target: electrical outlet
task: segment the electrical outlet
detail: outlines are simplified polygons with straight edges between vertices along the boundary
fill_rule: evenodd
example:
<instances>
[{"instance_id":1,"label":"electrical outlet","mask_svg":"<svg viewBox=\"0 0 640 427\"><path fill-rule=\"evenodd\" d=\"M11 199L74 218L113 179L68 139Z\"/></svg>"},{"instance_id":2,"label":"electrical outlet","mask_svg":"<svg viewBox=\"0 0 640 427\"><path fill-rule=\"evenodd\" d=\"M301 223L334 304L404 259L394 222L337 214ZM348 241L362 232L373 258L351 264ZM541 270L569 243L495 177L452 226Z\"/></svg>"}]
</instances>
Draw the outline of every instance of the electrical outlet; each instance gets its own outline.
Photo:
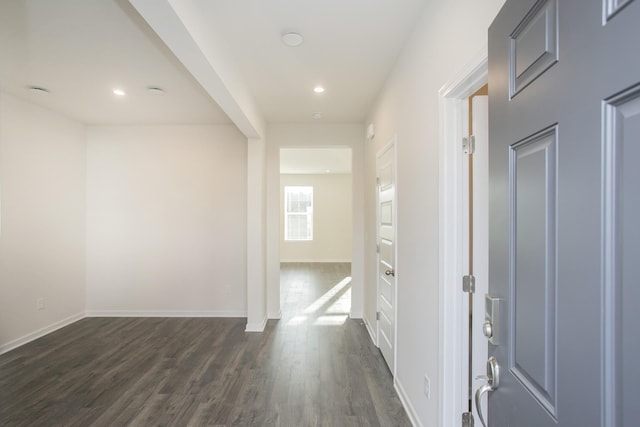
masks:
<instances>
[{"instance_id":1,"label":"electrical outlet","mask_svg":"<svg viewBox=\"0 0 640 427\"><path fill-rule=\"evenodd\" d=\"M37 301L37 310L43 310L45 307L44 298L38 298Z\"/></svg>"},{"instance_id":2,"label":"electrical outlet","mask_svg":"<svg viewBox=\"0 0 640 427\"><path fill-rule=\"evenodd\" d=\"M430 381L429 377L425 374L424 379L424 393L428 400L429 398L430 400Z\"/></svg>"}]
</instances>

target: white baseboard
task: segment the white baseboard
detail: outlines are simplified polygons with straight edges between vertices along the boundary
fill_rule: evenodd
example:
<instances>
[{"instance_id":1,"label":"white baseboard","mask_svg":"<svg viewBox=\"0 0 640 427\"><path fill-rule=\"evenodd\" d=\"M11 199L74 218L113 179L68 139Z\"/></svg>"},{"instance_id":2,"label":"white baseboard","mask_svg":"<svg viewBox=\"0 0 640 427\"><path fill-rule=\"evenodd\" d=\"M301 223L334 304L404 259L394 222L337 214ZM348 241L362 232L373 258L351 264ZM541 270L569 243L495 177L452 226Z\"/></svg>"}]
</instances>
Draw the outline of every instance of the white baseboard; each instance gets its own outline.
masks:
<instances>
[{"instance_id":1,"label":"white baseboard","mask_svg":"<svg viewBox=\"0 0 640 427\"><path fill-rule=\"evenodd\" d=\"M235 317L246 318L247 314L246 311L198 311L164 310L89 310L86 314L87 317Z\"/></svg>"},{"instance_id":2,"label":"white baseboard","mask_svg":"<svg viewBox=\"0 0 640 427\"><path fill-rule=\"evenodd\" d=\"M350 318L355 319L363 319L363 312L350 312Z\"/></svg>"},{"instance_id":3,"label":"white baseboard","mask_svg":"<svg viewBox=\"0 0 640 427\"><path fill-rule=\"evenodd\" d=\"M247 318L247 311L146 311L108 310L90 310L90 311L78 313L35 331L24 336L4 344L0 345L0 355L26 344L71 324L86 317L204 317ZM259 331L263 330L266 323L266 318L264 324Z\"/></svg>"},{"instance_id":4,"label":"white baseboard","mask_svg":"<svg viewBox=\"0 0 640 427\"><path fill-rule=\"evenodd\" d=\"M280 260L281 263L350 263L353 261L350 259L283 259L285 260Z\"/></svg>"},{"instance_id":5,"label":"white baseboard","mask_svg":"<svg viewBox=\"0 0 640 427\"><path fill-rule=\"evenodd\" d=\"M363 316L363 320L372 342L377 347L378 345L375 332L372 328L372 326L368 320L366 316Z\"/></svg>"},{"instance_id":6,"label":"white baseboard","mask_svg":"<svg viewBox=\"0 0 640 427\"><path fill-rule=\"evenodd\" d=\"M268 318L271 319L281 319L282 317L282 313L280 309L279 311L275 312L268 313Z\"/></svg>"},{"instance_id":7,"label":"white baseboard","mask_svg":"<svg viewBox=\"0 0 640 427\"><path fill-rule=\"evenodd\" d=\"M2 345L0 345L0 354L3 354L16 348L35 340L84 318L86 313L82 312L66 318L19 338Z\"/></svg>"},{"instance_id":8,"label":"white baseboard","mask_svg":"<svg viewBox=\"0 0 640 427\"><path fill-rule=\"evenodd\" d=\"M245 332L263 332L266 326L268 318L266 316L261 322L247 323L245 330Z\"/></svg>"},{"instance_id":9,"label":"white baseboard","mask_svg":"<svg viewBox=\"0 0 640 427\"><path fill-rule=\"evenodd\" d=\"M399 381L394 377L394 387L405 410L411 422L414 427L423 427L416 412L411 403L404 389Z\"/></svg>"}]
</instances>

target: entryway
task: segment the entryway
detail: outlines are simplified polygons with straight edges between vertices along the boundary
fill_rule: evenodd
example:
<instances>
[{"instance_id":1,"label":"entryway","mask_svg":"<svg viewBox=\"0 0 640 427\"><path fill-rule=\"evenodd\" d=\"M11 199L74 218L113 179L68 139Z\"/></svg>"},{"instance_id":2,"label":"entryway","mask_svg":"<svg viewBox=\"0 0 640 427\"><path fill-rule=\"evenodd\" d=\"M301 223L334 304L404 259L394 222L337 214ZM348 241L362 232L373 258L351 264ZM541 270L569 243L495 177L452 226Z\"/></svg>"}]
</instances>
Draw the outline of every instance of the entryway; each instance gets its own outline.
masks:
<instances>
[{"instance_id":1,"label":"entryway","mask_svg":"<svg viewBox=\"0 0 640 427\"><path fill-rule=\"evenodd\" d=\"M283 318L293 322L314 318L316 322L331 322L343 316L342 321L349 316L351 309L351 298L352 218L352 180L352 148L346 147L297 148L280 148L280 209L279 252L281 284L280 291L280 308ZM316 319L320 307L337 295L345 296L339 302L343 313Z\"/></svg>"},{"instance_id":2,"label":"entryway","mask_svg":"<svg viewBox=\"0 0 640 427\"><path fill-rule=\"evenodd\" d=\"M476 125L469 122L470 111L475 105L468 100L487 83L487 52L478 53L460 73L440 90L441 102L441 120L440 167L443 172L440 189L441 196L440 205L441 286L440 301L440 361L444 371L439 381L442 399L440 425L459 425L463 416L478 418L472 403L472 394L480 383L475 377L485 373L484 364L487 358L486 341L478 324L484 320L484 297L487 287L486 269L487 257L487 187L486 172L488 166L486 133L483 140L474 129ZM473 295L463 291L464 276L475 276L475 289ZM486 132L486 96L477 96L482 113L475 118L483 121ZM475 153L470 155L470 133L476 133ZM470 277L466 282L466 289L471 288Z\"/></svg>"}]
</instances>

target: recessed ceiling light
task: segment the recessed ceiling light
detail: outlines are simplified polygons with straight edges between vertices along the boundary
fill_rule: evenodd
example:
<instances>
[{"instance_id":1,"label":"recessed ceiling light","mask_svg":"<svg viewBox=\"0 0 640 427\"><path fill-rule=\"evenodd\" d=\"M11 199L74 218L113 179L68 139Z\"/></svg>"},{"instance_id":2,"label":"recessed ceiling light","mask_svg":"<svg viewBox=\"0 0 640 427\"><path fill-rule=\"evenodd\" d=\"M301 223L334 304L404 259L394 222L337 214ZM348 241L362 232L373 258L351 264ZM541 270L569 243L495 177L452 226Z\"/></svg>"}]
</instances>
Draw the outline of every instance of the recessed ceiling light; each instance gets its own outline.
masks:
<instances>
[{"instance_id":1,"label":"recessed ceiling light","mask_svg":"<svg viewBox=\"0 0 640 427\"><path fill-rule=\"evenodd\" d=\"M127 93L123 90L118 88L114 89L113 90L113 94L117 95L118 96L125 96L126 94Z\"/></svg>"},{"instance_id":2,"label":"recessed ceiling light","mask_svg":"<svg viewBox=\"0 0 640 427\"><path fill-rule=\"evenodd\" d=\"M282 35L282 40L285 45L292 47L296 47L302 44L303 40L303 38L301 34L294 32L289 32Z\"/></svg>"},{"instance_id":3,"label":"recessed ceiling light","mask_svg":"<svg viewBox=\"0 0 640 427\"><path fill-rule=\"evenodd\" d=\"M36 94L40 95L44 95L49 94L49 91L45 88L37 86L29 86L28 88L30 92Z\"/></svg>"},{"instance_id":4,"label":"recessed ceiling light","mask_svg":"<svg viewBox=\"0 0 640 427\"><path fill-rule=\"evenodd\" d=\"M320 112L315 112L312 114L312 118L314 119L318 119L322 118L322 113Z\"/></svg>"},{"instance_id":5,"label":"recessed ceiling light","mask_svg":"<svg viewBox=\"0 0 640 427\"><path fill-rule=\"evenodd\" d=\"M161 88L156 86L151 86L147 88L147 90L150 94L157 95L162 95L166 92Z\"/></svg>"},{"instance_id":6,"label":"recessed ceiling light","mask_svg":"<svg viewBox=\"0 0 640 427\"><path fill-rule=\"evenodd\" d=\"M322 93L325 92L325 88L321 86L315 86L313 90L314 92L320 94L318 93Z\"/></svg>"}]
</instances>

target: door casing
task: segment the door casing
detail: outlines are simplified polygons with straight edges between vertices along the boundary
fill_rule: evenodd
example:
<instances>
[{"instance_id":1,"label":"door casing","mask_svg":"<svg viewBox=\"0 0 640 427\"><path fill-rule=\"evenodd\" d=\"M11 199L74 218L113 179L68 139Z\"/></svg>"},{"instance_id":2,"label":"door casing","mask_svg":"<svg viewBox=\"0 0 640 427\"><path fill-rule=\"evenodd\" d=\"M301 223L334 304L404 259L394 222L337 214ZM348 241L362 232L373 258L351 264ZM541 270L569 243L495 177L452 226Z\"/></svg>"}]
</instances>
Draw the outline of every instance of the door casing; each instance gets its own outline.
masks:
<instances>
[{"instance_id":1,"label":"door casing","mask_svg":"<svg viewBox=\"0 0 640 427\"><path fill-rule=\"evenodd\" d=\"M447 83L439 90L440 114L439 162L441 171L439 205L439 238L440 254L439 265L440 275L439 279L440 297L439 363L442 374L439 378L439 387L441 394L438 418L438 425L460 425L462 413L467 412L467 372L461 369L467 362L467 350L461 338L466 335L465 330L468 326L465 312L468 308L465 296L461 291L465 266L463 261L465 248L463 229L464 211L462 200L464 190L463 185L463 161L465 157L462 151L462 138L466 136L464 113L469 97L488 82L488 70L487 47L485 46Z\"/></svg>"},{"instance_id":2,"label":"door casing","mask_svg":"<svg viewBox=\"0 0 640 427\"><path fill-rule=\"evenodd\" d=\"M376 176L378 176L379 168L378 160L381 155L390 149L393 156L392 162L393 168L394 196L392 210L394 242L394 270L398 272L397 239L397 149L396 136L394 135L392 139L379 150L376 154ZM398 309L397 298L397 278L395 276L393 292L393 304L394 308L393 319L393 336L392 340L393 354L393 361L390 368L395 385L396 372L397 350L397 317ZM381 312L380 301L380 281L379 277L380 253L376 251L376 263L375 267L376 287L376 311ZM379 203L379 190L376 184L376 244L380 243L380 235L379 224L380 220ZM380 347L380 321L376 320L376 345Z\"/></svg>"}]
</instances>

